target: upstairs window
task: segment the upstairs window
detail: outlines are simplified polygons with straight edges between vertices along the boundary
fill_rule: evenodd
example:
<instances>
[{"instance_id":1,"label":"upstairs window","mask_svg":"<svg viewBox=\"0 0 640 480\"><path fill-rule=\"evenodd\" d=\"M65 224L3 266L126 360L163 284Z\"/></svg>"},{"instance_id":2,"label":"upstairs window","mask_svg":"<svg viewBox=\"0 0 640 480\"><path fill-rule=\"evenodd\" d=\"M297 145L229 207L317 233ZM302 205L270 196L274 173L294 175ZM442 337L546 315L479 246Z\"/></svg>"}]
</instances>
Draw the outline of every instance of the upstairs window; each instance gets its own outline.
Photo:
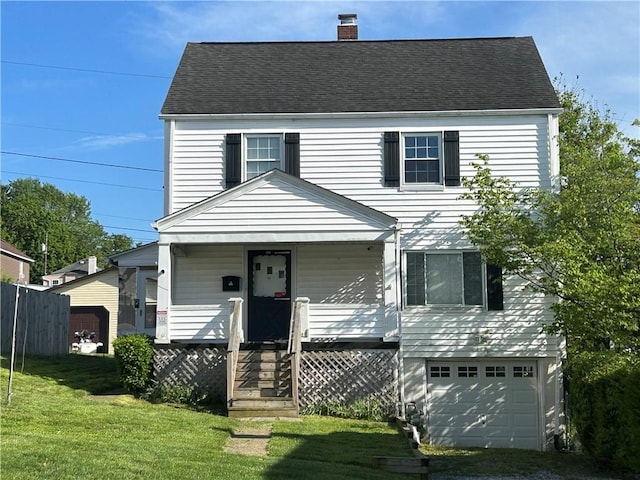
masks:
<instances>
[{"instance_id":1,"label":"upstairs window","mask_svg":"<svg viewBox=\"0 0 640 480\"><path fill-rule=\"evenodd\" d=\"M282 135L271 135L255 136L251 135L246 137L246 180L250 179L276 168L282 169Z\"/></svg>"},{"instance_id":2,"label":"upstairs window","mask_svg":"<svg viewBox=\"0 0 640 480\"><path fill-rule=\"evenodd\" d=\"M383 137L383 178L382 182L385 187L403 187L407 189L429 188L431 186L441 186L457 187L461 185L460 174L460 136L458 131L403 133L396 131L386 131Z\"/></svg>"},{"instance_id":3,"label":"upstairs window","mask_svg":"<svg viewBox=\"0 0 640 480\"><path fill-rule=\"evenodd\" d=\"M280 169L291 175L300 177L300 134L291 132L283 134L252 134L228 133L225 137L225 188L232 188L247 180L251 179L274 169Z\"/></svg>"},{"instance_id":4,"label":"upstairs window","mask_svg":"<svg viewBox=\"0 0 640 480\"><path fill-rule=\"evenodd\" d=\"M414 252L407 252L406 257L407 264L406 283L406 302L408 306L429 305L466 306L481 306L484 302L482 266L480 253L474 252L437 253Z\"/></svg>"},{"instance_id":5,"label":"upstairs window","mask_svg":"<svg viewBox=\"0 0 640 480\"><path fill-rule=\"evenodd\" d=\"M442 184L442 164L440 135L436 134L411 134L404 136L404 157L403 161L404 171L403 180L405 184Z\"/></svg>"}]
</instances>

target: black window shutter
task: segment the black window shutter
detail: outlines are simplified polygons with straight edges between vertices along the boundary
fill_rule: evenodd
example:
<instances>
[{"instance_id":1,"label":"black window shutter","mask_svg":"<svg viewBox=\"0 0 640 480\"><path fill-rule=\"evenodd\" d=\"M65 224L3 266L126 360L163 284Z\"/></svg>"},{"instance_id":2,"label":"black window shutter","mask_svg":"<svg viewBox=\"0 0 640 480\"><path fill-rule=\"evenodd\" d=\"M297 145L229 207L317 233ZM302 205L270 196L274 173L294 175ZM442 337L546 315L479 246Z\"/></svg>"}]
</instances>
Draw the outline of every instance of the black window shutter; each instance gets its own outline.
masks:
<instances>
[{"instance_id":1,"label":"black window shutter","mask_svg":"<svg viewBox=\"0 0 640 480\"><path fill-rule=\"evenodd\" d=\"M502 268L496 265L488 264L486 266L487 288L487 302L488 310L504 310L502 279Z\"/></svg>"},{"instance_id":2,"label":"black window shutter","mask_svg":"<svg viewBox=\"0 0 640 480\"><path fill-rule=\"evenodd\" d=\"M444 131L444 182L446 186L460 186L460 165L459 142L459 131Z\"/></svg>"},{"instance_id":3,"label":"black window shutter","mask_svg":"<svg viewBox=\"0 0 640 480\"><path fill-rule=\"evenodd\" d=\"M225 166L225 180L226 188L231 188L241 183L241 134L226 134L226 150L225 157L226 161Z\"/></svg>"},{"instance_id":4,"label":"black window shutter","mask_svg":"<svg viewBox=\"0 0 640 480\"><path fill-rule=\"evenodd\" d=\"M285 172L294 176L300 177L300 137L299 133L285 133Z\"/></svg>"},{"instance_id":5,"label":"black window shutter","mask_svg":"<svg viewBox=\"0 0 640 480\"><path fill-rule=\"evenodd\" d=\"M399 138L399 132L384 132L384 186L389 187L398 187L400 184L400 161Z\"/></svg>"}]
</instances>

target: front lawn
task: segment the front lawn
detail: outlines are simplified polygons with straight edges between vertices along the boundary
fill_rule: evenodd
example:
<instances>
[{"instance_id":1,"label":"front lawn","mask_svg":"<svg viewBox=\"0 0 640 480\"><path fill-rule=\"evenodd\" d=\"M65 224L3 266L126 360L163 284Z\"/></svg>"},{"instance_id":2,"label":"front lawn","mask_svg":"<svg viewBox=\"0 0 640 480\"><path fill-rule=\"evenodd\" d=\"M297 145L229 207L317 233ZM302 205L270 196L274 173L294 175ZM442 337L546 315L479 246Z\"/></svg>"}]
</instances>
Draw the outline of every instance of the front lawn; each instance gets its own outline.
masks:
<instances>
[{"instance_id":1,"label":"front lawn","mask_svg":"<svg viewBox=\"0 0 640 480\"><path fill-rule=\"evenodd\" d=\"M405 478L376 470L371 467L372 457L377 455L398 456L410 455L406 442L395 429L383 423L353 421L320 417L304 417L302 422L275 422L268 457L255 457L225 453L222 446L239 421L222 416L164 405L156 405L125 395L101 395L117 387L115 363L111 357L70 356L50 358L26 358L23 373L15 373L11 406L6 405L8 371L8 360L3 358L0 390L2 404L0 449L2 478L38 480L77 478L154 479L348 479L361 478L380 479Z\"/></svg>"}]
</instances>

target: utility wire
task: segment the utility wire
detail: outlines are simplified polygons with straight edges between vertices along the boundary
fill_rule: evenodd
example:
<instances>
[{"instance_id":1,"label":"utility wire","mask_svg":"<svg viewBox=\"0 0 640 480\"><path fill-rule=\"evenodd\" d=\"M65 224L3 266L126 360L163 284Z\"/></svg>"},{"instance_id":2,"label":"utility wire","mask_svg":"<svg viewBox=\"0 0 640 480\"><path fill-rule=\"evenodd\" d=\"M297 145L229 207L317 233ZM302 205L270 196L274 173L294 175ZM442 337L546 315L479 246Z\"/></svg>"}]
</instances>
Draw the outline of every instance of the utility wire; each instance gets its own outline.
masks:
<instances>
[{"instance_id":1,"label":"utility wire","mask_svg":"<svg viewBox=\"0 0 640 480\"><path fill-rule=\"evenodd\" d=\"M78 71L90 73L94 73L115 75L126 76L141 77L165 79L170 79L173 77L147 74L142 74L125 72L121 72L102 70L87 69L74 67L69 67L32 63L11 61L7 60L2 60L1 63L34 67L56 69L63 70Z\"/></svg>"},{"instance_id":2,"label":"utility wire","mask_svg":"<svg viewBox=\"0 0 640 480\"><path fill-rule=\"evenodd\" d=\"M1 154L35 158L76 163L110 167L143 171L163 173L163 170L123 165L105 163L85 161L68 159L56 157L30 154L20 152L0 151Z\"/></svg>"},{"instance_id":3,"label":"utility wire","mask_svg":"<svg viewBox=\"0 0 640 480\"><path fill-rule=\"evenodd\" d=\"M154 233L156 232L149 229L140 229L132 228L120 227L116 226L102 225L102 227L106 228L110 228L114 229L123 230L135 231L149 233Z\"/></svg>"},{"instance_id":4,"label":"utility wire","mask_svg":"<svg viewBox=\"0 0 640 480\"><path fill-rule=\"evenodd\" d=\"M150 223L154 221L155 220L137 218L131 217L120 216L108 214L98 213L93 213L93 215L97 216L101 216L108 217L124 219L131 220L148 222Z\"/></svg>"},{"instance_id":5,"label":"utility wire","mask_svg":"<svg viewBox=\"0 0 640 480\"><path fill-rule=\"evenodd\" d=\"M17 172L2 170L2 173L12 174L17 175L21 175L34 176L40 178L45 178L52 179L75 182L109 186L125 188L129 188L139 190L162 191L162 189L125 185L108 183L91 181L79 179L74 179L59 177L48 176L37 174L32 174L21 172Z\"/></svg>"}]
</instances>

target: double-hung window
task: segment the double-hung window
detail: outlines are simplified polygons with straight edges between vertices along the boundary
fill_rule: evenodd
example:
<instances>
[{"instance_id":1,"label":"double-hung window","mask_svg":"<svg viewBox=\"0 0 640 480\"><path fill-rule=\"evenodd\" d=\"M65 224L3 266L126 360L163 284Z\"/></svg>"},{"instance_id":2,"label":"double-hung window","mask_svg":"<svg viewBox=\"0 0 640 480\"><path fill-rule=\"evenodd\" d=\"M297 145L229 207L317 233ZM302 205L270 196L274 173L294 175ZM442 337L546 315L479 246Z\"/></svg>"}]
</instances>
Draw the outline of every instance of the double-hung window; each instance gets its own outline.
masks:
<instances>
[{"instance_id":1,"label":"double-hung window","mask_svg":"<svg viewBox=\"0 0 640 480\"><path fill-rule=\"evenodd\" d=\"M283 160L282 151L282 135L246 135L246 180L253 178L275 168L282 169Z\"/></svg>"},{"instance_id":2,"label":"double-hung window","mask_svg":"<svg viewBox=\"0 0 640 480\"><path fill-rule=\"evenodd\" d=\"M433 253L429 252L406 252L406 304L410 306L431 305L454 306L482 306L484 302L483 271L481 256L478 252Z\"/></svg>"},{"instance_id":3,"label":"double-hung window","mask_svg":"<svg viewBox=\"0 0 640 480\"><path fill-rule=\"evenodd\" d=\"M458 131L445 131L434 132L411 132L385 131L383 138L383 186L388 187L400 187L408 190L426 189L444 187L459 187L461 183L460 174L460 136Z\"/></svg>"},{"instance_id":4,"label":"double-hung window","mask_svg":"<svg viewBox=\"0 0 640 480\"><path fill-rule=\"evenodd\" d=\"M225 137L225 188L232 188L247 180L251 179L274 169L280 169L291 175L300 177L300 133L289 132L282 134L254 134L228 133Z\"/></svg>"},{"instance_id":5,"label":"double-hung window","mask_svg":"<svg viewBox=\"0 0 640 480\"><path fill-rule=\"evenodd\" d=\"M442 177L443 165L441 138L440 134L432 133L412 133L403 135L403 160L402 164L403 172L403 184L412 186L433 184L437 185L442 184Z\"/></svg>"}]
</instances>

